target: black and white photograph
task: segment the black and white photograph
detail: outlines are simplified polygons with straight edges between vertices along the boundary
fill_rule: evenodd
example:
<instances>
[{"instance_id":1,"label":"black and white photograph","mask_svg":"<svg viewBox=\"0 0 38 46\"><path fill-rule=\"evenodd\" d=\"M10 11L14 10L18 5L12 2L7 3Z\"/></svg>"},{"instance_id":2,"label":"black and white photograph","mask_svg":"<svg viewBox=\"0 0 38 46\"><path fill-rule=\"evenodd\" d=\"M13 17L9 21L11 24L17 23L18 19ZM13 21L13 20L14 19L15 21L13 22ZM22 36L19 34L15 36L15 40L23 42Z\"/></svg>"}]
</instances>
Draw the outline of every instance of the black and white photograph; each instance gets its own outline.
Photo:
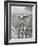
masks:
<instances>
[{"instance_id":1,"label":"black and white photograph","mask_svg":"<svg viewBox=\"0 0 38 46\"><path fill-rule=\"evenodd\" d=\"M13 6L11 6L11 38L19 38L17 39L22 38L31 38L32 36L32 7L27 7L29 6L25 7ZM12 34L12 32L13 32L13 33ZM14 34L14 35L13 36L13 34ZM15 35L16 35L16 36L15 37Z\"/></svg>"},{"instance_id":2,"label":"black and white photograph","mask_svg":"<svg viewBox=\"0 0 38 46\"><path fill-rule=\"evenodd\" d=\"M5 28L6 30L5 30L5 38L7 37L7 39L5 39L5 42L9 43L10 44L10 43L32 43L33 42L33 43L36 43L37 42L37 36L36 37L37 29L36 29L36 21L37 21L36 18L37 17L37 2L35 2L33 3L33 2L24 2L22 1L22 4L21 1L18 2L17 1L15 2L15 1L13 1L11 2L11 1L10 2L9 1L8 2L5 2L6 7L5 7ZM7 8L6 8L7 7Z\"/></svg>"},{"instance_id":3,"label":"black and white photograph","mask_svg":"<svg viewBox=\"0 0 38 46\"><path fill-rule=\"evenodd\" d=\"M28 38L32 38L32 7L27 6L23 7L19 6L11 6L11 39L23 39Z\"/></svg>"}]
</instances>

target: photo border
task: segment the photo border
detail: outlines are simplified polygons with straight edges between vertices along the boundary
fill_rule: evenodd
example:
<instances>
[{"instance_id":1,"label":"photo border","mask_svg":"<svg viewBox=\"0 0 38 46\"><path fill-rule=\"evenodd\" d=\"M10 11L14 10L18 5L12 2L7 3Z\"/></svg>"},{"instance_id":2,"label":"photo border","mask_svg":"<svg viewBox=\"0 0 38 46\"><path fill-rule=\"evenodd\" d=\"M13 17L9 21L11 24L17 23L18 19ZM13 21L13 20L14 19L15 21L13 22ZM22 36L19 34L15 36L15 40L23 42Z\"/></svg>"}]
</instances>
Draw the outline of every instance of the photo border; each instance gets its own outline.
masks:
<instances>
[{"instance_id":1,"label":"photo border","mask_svg":"<svg viewBox=\"0 0 38 46\"><path fill-rule=\"evenodd\" d=\"M33 2L27 1L4 1L4 43L5 45L12 44L26 44L37 43L37 2ZM35 25L36 23L35 28L35 32L36 30L35 35L35 43L34 41L32 42L20 42L12 43L8 43L8 4L9 2L16 3L31 3L36 4L35 13L36 17L35 18ZM5 21L6 21L6 22L5 23Z\"/></svg>"}]
</instances>

